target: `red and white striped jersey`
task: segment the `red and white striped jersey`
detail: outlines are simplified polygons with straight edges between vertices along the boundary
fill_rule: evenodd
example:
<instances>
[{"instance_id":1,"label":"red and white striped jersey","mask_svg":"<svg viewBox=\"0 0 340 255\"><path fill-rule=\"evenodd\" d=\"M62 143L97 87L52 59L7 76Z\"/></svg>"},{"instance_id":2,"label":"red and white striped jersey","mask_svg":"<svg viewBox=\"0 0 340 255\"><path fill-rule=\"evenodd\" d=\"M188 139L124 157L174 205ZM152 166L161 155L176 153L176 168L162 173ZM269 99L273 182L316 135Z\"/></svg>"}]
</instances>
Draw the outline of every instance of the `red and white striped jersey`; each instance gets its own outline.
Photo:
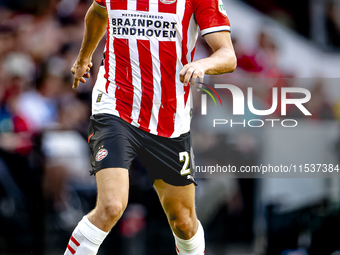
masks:
<instances>
[{"instance_id":1,"label":"red and white striped jersey","mask_svg":"<svg viewBox=\"0 0 340 255\"><path fill-rule=\"evenodd\" d=\"M108 15L107 40L104 56L104 66L101 67L96 84L93 90L92 114L103 113L109 113L120 117L124 120L141 129L156 135L173 138L189 131L192 112L192 99L190 86L184 87L180 80L179 73L184 65L192 61L195 50L199 27L203 36L210 33L221 31L230 31L230 23L221 0L94 0L101 6L107 9Z\"/></svg>"}]
</instances>

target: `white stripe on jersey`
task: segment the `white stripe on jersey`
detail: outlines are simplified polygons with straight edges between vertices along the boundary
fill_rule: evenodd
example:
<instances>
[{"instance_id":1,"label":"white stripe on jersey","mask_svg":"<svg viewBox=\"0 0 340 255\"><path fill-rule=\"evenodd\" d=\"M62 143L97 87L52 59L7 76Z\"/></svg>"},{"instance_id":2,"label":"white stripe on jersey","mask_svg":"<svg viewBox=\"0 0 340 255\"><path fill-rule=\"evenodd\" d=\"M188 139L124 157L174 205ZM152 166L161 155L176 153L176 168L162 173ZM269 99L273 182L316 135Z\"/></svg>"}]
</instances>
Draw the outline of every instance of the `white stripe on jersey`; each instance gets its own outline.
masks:
<instances>
[{"instance_id":1,"label":"white stripe on jersey","mask_svg":"<svg viewBox=\"0 0 340 255\"><path fill-rule=\"evenodd\" d=\"M113 97L115 98L116 85L114 81L115 81L115 73L116 65L115 54L113 45L114 37L115 36L111 35L112 32L109 26L107 37L108 35L109 41L109 78L110 84L108 90L109 94ZM111 4L109 0L106 4L108 11L111 7Z\"/></svg>"},{"instance_id":2,"label":"white stripe on jersey","mask_svg":"<svg viewBox=\"0 0 340 255\"><path fill-rule=\"evenodd\" d=\"M119 116L119 112L116 109L116 100L115 95L116 89L115 78L115 74L116 64L114 47L113 46L114 36L111 35L112 30L111 32L110 26L108 30L109 46L109 55L108 53L109 59L109 81L110 81L108 89L108 93L107 93L110 98L112 98L112 110L116 113L115 115ZM110 10L111 6L111 4L109 0L106 4L107 5L107 9Z\"/></svg>"},{"instance_id":3,"label":"white stripe on jersey","mask_svg":"<svg viewBox=\"0 0 340 255\"><path fill-rule=\"evenodd\" d=\"M114 98L114 94L112 95L109 91L108 95L105 91L105 86L107 81L104 76L105 73L104 66L101 66L99 69L98 76L97 80L93 89L92 98L92 114L106 113L111 114L118 116L119 116L119 114L115 107L116 103L116 99ZM101 99L99 103L97 103L97 100L100 93L101 95ZM117 87L111 83L110 87Z\"/></svg>"},{"instance_id":4,"label":"white stripe on jersey","mask_svg":"<svg viewBox=\"0 0 340 255\"><path fill-rule=\"evenodd\" d=\"M131 118L133 120L131 124L137 127L139 127L138 118L140 113L141 105L142 92L141 79L141 73L139 65L140 64L135 61L139 59L137 44L137 40L129 40L130 57L132 70L132 81L134 85L134 91L133 102ZM128 2L132 2L131 0Z\"/></svg>"},{"instance_id":5,"label":"white stripe on jersey","mask_svg":"<svg viewBox=\"0 0 340 255\"><path fill-rule=\"evenodd\" d=\"M161 75L160 71L159 52L159 46L158 41L154 40L150 40L150 47L152 59L153 67L153 84L154 88L153 101L152 113L149 126L150 132L154 134L157 134L158 117L159 111L161 104L161 85L160 81Z\"/></svg>"},{"instance_id":6,"label":"white stripe on jersey","mask_svg":"<svg viewBox=\"0 0 340 255\"><path fill-rule=\"evenodd\" d=\"M131 10L137 10L137 1L135 0L128 0L128 9Z\"/></svg>"},{"instance_id":7,"label":"white stripe on jersey","mask_svg":"<svg viewBox=\"0 0 340 255\"><path fill-rule=\"evenodd\" d=\"M149 13L157 14L158 12L158 1L152 1L150 0L149 3Z\"/></svg>"},{"instance_id":8,"label":"white stripe on jersey","mask_svg":"<svg viewBox=\"0 0 340 255\"><path fill-rule=\"evenodd\" d=\"M161 87L160 80L161 76L160 72L159 51L159 42L155 38L151 38L150 43L150 48L153 66L152 68L153 70L153 85L154 89L153 100L152 112L149 127L151 133L156 134L157 134L158 117L159 111L161 104ZM152 13L158 13L158 1L149 1L149 12Z\"/></svg>"},{"instance_id":9,"label":"white stripe on jersey","mask_svg":"<svg viewBox=\"0 0 340 255\"><path fill-rule=\"evenodd\" d=\"M188 29L187 34L188 38L190 38L188 41L187 46L188 52L186 57L189 64L191 61L191 54L195 47L198 35L197 25L194 18L194 15L192 15L190 20Z\"/></svg>"}]
</instances>

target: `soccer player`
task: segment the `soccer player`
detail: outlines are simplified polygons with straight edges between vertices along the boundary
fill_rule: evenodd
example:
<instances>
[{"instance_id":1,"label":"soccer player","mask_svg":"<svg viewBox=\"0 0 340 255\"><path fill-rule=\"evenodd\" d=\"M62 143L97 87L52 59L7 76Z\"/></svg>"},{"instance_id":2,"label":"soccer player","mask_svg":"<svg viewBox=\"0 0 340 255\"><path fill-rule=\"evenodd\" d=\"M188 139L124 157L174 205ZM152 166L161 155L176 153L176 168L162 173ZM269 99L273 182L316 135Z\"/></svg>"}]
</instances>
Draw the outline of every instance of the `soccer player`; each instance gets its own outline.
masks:
<instances>
[{"instance_id":1,"label":"soccer player","mask_svg":"<svg viewBox=\"0 0 340 255\"><path fill-rule=\"evenodd\" d=\"M154 185L174 235L177 253L183 255L200 255L205 253L204 231L196 216L194 202L196 181L194 177L193 160L190 137L190 124L192 113L192 97L190 86L194 86L197 79L202 82L205 74L220 74L234 71L236 67L236 59L230 37L230 23L221 0L95 0L87 12L85 19L85 34L79 55L72 69L74 76L74 89L89 76L92 54L107 30L107 42L103 60L93 92L92 101L92 113L88 140L91 152L92 173L96 175L98 195L95 208L81 220L73 232L64 255L94 255L112 227L117 223L127 205L129 182L128 170L133 159L137 154L145 166L149 177ZM215 51L211 56L192 62L198 33L198 26L208 45Z\"/></svg>"}]
</instances>

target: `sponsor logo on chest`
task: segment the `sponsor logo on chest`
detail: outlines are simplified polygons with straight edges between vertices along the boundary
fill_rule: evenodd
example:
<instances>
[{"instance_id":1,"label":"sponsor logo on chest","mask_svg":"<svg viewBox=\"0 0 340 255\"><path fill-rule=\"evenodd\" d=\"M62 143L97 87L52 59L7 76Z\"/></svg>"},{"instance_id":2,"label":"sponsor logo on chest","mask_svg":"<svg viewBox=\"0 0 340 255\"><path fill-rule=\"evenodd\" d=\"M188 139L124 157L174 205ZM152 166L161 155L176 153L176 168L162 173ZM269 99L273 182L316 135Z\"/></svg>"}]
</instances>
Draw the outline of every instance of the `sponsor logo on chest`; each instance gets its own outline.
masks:
<instances>
[{"instance_id":1,"label":"sponsor logo on chest","mask_svg":"<svg viewBox=\"0 0 340 255\"><path fill-rule=\"evenodd\" d=\"M177 30L176 28L177 22L172 20L167 20L162 16L142 14L137 14L123 13L120 18L112 18L111 20L112 34L116 36L131 36L146 37L169 38L176 38L177 34Z\"/></svg>"}]
</instances>

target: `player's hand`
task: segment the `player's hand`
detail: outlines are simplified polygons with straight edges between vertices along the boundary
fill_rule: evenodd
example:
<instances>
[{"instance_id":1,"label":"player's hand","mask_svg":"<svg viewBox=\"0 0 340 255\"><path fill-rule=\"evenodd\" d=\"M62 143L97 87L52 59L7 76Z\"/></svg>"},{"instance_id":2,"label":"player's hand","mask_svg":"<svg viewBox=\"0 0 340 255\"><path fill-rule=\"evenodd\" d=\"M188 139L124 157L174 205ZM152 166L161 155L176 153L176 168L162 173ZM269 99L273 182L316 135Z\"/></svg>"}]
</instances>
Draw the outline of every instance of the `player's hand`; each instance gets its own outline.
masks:
<instances>
[{"instance_id":1,"label":"player's hand","mask_svg":"<svg viewBox=\"0 0 340 255\"><path fill-rule=\"evenodd\" d=\"M198 62L193 62L184 66L182 70L180 72L180 79L182 83L183 81L184 86L186 86L190 83L191 86L194 87L198 78L199 79L199 83L203 83L204 79L205 70L204 69Z\"/></svg>"},{"instance_id":2,"label":"player's hand","mask_svg":"<svg viewBox=\"0 0 340 255\"><path fill-rule=\"evenodd\" d=\"M85 78L90 78L90 72L89 74L90 69L93 65L91 61L89 62L81 63L77 60L74 64L72 68L71 69L72 74L73 72L74 78L73 84L72 88L75 89L79 86L79 81L83 83L87 82L86 81Z\"/></svg>"}]
</instances>

